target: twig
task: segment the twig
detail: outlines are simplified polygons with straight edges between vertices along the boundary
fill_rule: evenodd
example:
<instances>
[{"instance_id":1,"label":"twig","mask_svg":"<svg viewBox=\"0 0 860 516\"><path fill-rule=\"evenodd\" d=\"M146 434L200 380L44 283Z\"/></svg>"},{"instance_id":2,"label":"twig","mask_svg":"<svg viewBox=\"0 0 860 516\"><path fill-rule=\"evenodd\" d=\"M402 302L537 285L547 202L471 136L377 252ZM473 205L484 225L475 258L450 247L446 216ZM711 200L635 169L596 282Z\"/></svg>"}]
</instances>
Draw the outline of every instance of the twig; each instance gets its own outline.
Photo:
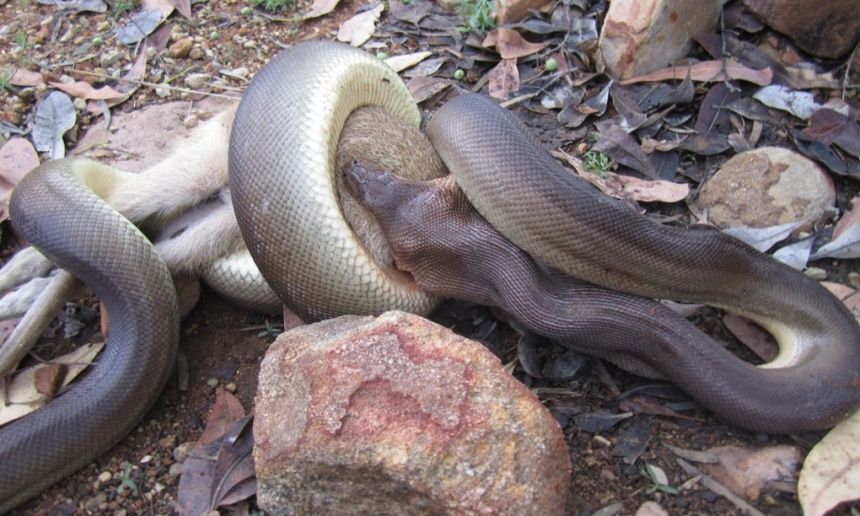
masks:
<instances>
[{"instance_id":1,"label":"twig","mask_svg":"<svg viewBox=\"0 0 860 516\"><path fill-rule=\"evenodd\" d=\"M217 97L233 99L238 99L233 95L228 95L195 90L163 84L159 84L146 81L130 79L118 78L104 74L93 72L71 69L70 72L76 74L97 77L108 80L117 80L148 87L155 88L162 87L174 91L192 94ZM232 88L224 86L219 86L219 88L229 91L242 92L237 88Z\"/></svg>"},{"instance_id":2,"label":"twig","mask_svg":"<svg viewBox=\"0 0 860 516\"><path fill-rule=\"evenodd\" d=\"M4 344L0 356L0 376L10 373L27 354L41 334L54 318L56 313L81 285L80 281L71 273L61 270L51 281L19 322Z\"/></svg>"},{"instance_id":3,"label":"twig","mask_svg":"<svg viewBox=\"0 0 860 516\"><path fill-rule=\"evenodd\" d=\"M860 43L859 41L849 56L847 60L845 73L843 77L842 84L842 88L841 97L844 102L846 96L846 92L850 87L849 83L851 71L851 66L860 48Z\"/></svg>"}]
</instances>

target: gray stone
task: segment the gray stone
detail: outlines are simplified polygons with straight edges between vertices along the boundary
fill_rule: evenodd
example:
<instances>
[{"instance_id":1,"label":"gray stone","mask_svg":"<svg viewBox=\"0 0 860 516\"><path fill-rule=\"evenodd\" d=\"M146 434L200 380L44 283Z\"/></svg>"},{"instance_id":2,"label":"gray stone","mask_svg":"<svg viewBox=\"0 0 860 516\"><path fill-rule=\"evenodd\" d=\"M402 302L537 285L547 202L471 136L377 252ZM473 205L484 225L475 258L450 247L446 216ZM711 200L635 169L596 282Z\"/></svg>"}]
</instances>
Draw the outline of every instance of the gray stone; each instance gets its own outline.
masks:
<instances>
[{"instance_id":1,"label":"gray stone","mask_svg":"<svg viewBox=\"0 0 860 516\"><path fill-rule=\"evenodd\" d=\"M835 190L832 180L816 163L791 150L775 147L763 147L738 154L727 161L701 189L696 205L699 210L707 210L708 220L721 228L744 226L749 227L765 227L794 222L803 222L797 231L810 231L815 223L822 219L835 203Z\"/></svg>"}]
</instances>

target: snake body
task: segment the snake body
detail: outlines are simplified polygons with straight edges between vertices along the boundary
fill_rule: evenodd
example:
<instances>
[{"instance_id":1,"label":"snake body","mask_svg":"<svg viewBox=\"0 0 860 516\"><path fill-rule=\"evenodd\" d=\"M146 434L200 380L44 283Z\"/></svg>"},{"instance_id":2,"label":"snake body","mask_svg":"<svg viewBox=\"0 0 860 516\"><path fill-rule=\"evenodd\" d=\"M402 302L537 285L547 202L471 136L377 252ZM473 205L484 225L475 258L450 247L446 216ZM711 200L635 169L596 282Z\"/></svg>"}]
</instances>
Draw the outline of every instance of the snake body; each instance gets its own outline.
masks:
<instances>
[{"instance_id":1,"label":"snake body","mask_svg":"<svg viewBox=\"0 0 860 516\"><path fill-rule=\"evenodd\" d=\"M174 365L179 333L179 308L170 273L148 239L130 222L100 199L111 186L100 169L81 165L89 162L64 160L31 171L18 185L9 205L16 229L57 265L73 272L96 292L110 313L111 325L106 348L81 381L42 408L22 419L0 429L0 513L6 512L106 451L133 429L161 392Z\"/></svg>"},{"instance_id":2,"label":"snake body","mask_svg":"<svg viewBox=\"0 0 860 516\"><path fill-rule=\"evenodd\" d=\"M745 416L733 419L746 427L784 431L829 425L857 406L860 374L860 332L850 315L836 300L813 283L737 243L707 232L679 232L651 224L574 180L542 151L512 118L467 95L435 115L429 131L434 145L480 213L512 242L555 267L595 283L643 295L705 301L752 316L776 335L783 349L774 370L749 367L742 377L721 378L729 387L711 389L716 395L703 401L730 420L736 406L779 422L763 426ZM230 186L239 227L255 263L280 298L310 320L348 313L379 313L392 308L422 313L432 308L436 299L418 288L410 274L374 262L372 250L356 236L339 211L348 202L339 197L334 166L339 135L351 111L373 105L412 129L419 123L419 113L402 81L383 62L355 48L327 42L310 42L283 51L254 77L235 116L229 148ZM58 263L88 282L106 303L112 320L107 352L85 380L41 410L0 430L0 512L7 510L95 457L125 435L157 396L172 365L177 335L175 294L163 265L142 236L83 185L104 196L110 185L98 167L74 161L46 162L17 186L11 204L12 218L20 233ZM634 312L626 327L609 330L618 348L607 353L634 352L633 366L655 360L675 361L637 341L637 330L648 336L650 301L610 292L608 300ZM511 287L516 302L529 304L525 289L547 286L545 301L562 294L552 284L502 260L489 260ZM791 407L769 379L764 395L739 396L775 371L787 382L799 382L813 407ZM472 239L469 258L507 256L497 242ZM442 249L430 260L470 278L463 259ZM689 391L717 379L685 373ZM483 265L463 287L483 291ZM435 232L416 226L428 238L411 241L423 253ZM494 175L486 180L468 175L481 169ZM478 224L474 218L453 218L454 224ZM782 417L798 410L810 410L808 417ZM530 248L535 232L543 234L537 248ZM780 423L787 421L812 421L790 428ZM425 162L418 151L405 161ZM525 216L521 223L508 220L507 215ZM385 191L396 183L373 183ZM600 335L600 329L591 328L583 336ZM549 334L554 321L544 321Z\"/></svg>"}]
</instances>

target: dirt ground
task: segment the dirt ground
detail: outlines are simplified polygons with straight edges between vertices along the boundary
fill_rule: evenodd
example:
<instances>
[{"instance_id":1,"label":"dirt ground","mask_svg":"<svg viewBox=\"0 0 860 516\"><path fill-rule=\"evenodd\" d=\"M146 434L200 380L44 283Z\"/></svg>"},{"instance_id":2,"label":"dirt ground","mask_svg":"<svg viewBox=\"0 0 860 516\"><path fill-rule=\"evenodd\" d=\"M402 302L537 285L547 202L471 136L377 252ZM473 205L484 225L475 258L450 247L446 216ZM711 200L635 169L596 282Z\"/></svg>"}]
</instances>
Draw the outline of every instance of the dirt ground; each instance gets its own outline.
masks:
<instances>
[{"instance_id":1,"label":"dirt ground","mask_svg":"<svg viewBox=\"0 0 860 516\"><path fill-rule=\"evenodd\" d=\"M723 445L758 447L789 443L808 449L820 436L779 437L747 433L722 424L675 389L639 378L593 360L585 360L585 366L573 379L554 383L529 377L519 365L513 373L536 391L564 428L573 467L568 514L590 514L603 508L602 514L632 514L646 501L655 501L672 514L741 514L741 509L703 485L696 475L684 471L667 445L696 450ZM266 318L234 308L204 289L200 303L182 325L181 363L163 394L137 430L108 453L20 508L21 514L174 514L178 480L174 450L200 435L218 388L233 390L248 411L252 410L258 369L269 340L256 334ZM332 14L311 22L273 21L261 16L244 16L239 11L248 5L234 0L213 0L193 6L194 17L188 21L175 14L170 18L173 33L190 36L206 53L203 58L157 58L148 73L173 75L179 83L191 73L210 73L243 67L253 73L285 43L328 36L361 5L360 0L344 0ZM30 49L15 53L3 50L2 59L48 70L58 79L66 69L49 65L65 61L78 48L128 18L113 13L57 15L54 7L23 0L6 0L0 7L0 33L7 47L22 32ZM433 319L490 345L506 364L516 361L516 335L487 309L451 302L438 309ZM624 413L630 408L619 395L633 390L673 404L682 417L637 413L603 429L588 431L579 414ZM786 515L801 513L791 481L764 490L754 505L764 513ZM103 48L86 48L94 57L79 61L76 69L97 73L115 50L125 62L134 61L127 48L108 41ZM33 105L5 94L2 106L4 120L18 124ZM127 112L164 100L151 88L142 88L116 110ZM697 320L708 332L724 340L733 340L712 310ZM668 486L689 485L675 494L661 488L644 472L646 463L666 471ZM387 49L392 52L415 45L415 40L406 40ZM168 100L195 99L199 96L176 91ZM282 15L286 19L307 8L301 2ZM247 81L228 77L229 85L240 91ZM82 128L98 119L88 114L79 123ZM241 514L253 509L253 505L235 509ZM137 490L120 489L132 483ZM857 269L853 263L841 267ZM538 119L532 125L544 127Z\"/></svg>"}]
</instances>

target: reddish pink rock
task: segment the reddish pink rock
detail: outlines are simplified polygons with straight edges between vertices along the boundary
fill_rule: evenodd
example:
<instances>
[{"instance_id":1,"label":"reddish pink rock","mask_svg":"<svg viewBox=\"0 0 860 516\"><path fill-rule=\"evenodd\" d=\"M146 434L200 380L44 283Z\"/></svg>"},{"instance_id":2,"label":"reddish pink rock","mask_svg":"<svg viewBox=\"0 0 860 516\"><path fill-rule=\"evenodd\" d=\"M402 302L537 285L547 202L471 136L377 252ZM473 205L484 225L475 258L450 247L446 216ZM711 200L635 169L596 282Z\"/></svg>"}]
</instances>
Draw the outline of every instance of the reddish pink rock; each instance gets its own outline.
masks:
<instances>
[{"instance_id":1,"label":"reddish pink rock","mask_svg":"<svg viewBox=\"0 0 860 516\"><path fill-rule=\"evenodd\" d=\"M674 64L675 60L686 57L691 49L693 37L716 27L724 0L613 0L609 6L600 35L599 48L601 57L608 72L617 79L625 79L644 74Z\"/></svg>"},{"instance_id":2,"label":"reddish pink rock","mask_svg":"<svg viewBox=\"0 0 860 516\"><path fill-rule=\"evenodd\" d=\"M860 42L860 1L856 0L743 0L748 9L759 16L768 26L790 37L798 47L810 53L824 58L835 59L847 54Z\"/></svg>"},{"instance_id":3,"label":"reddish pink rock","mask_svg":"<svg viewBox=\"0 0 860 516\"><path fill-rule=\"evenodd\" d=\"M422 318L399 312L389 312L378 318L347 316L287 331L270 347L261 367L254 428L259 505L270 513L438 513L449 512L562 514L568 489L571 464L559 426L537 398L503 369L498 359L480 345Z\"/></svg>"}]
</instances>

